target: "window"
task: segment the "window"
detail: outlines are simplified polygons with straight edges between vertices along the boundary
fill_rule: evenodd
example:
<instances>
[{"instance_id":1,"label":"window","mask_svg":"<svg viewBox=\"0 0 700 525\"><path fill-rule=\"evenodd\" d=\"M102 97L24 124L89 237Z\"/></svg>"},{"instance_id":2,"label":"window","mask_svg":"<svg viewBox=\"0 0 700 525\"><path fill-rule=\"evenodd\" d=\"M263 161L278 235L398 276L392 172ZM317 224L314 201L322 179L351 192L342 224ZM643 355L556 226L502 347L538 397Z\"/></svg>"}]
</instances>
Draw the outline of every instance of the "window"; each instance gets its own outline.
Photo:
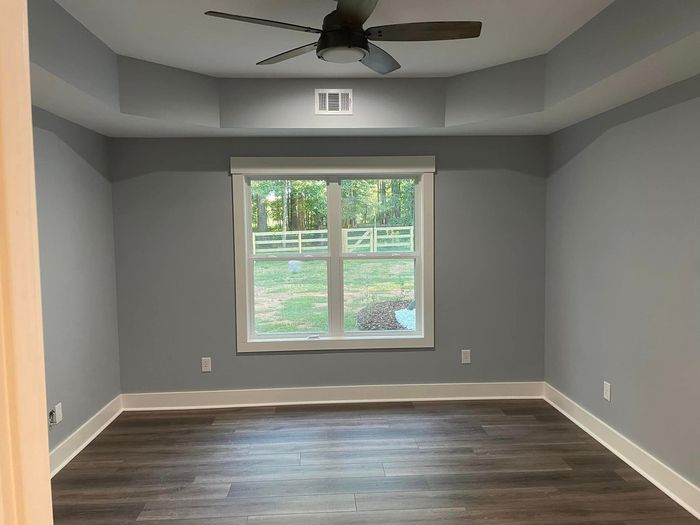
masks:
<instances>
[{"instance_id":1,"label":"window","mask_svg":"<svg viewBox=\"0 0 700 525\"><path fill-rule=\"evenodd\" d=\"M325 158L233 158L231 170L233 184L237 346L239 352L400 348L428 348L433 346L433 191L434 159L430 157L367 157Z\"/></svg>"}]
</instances>

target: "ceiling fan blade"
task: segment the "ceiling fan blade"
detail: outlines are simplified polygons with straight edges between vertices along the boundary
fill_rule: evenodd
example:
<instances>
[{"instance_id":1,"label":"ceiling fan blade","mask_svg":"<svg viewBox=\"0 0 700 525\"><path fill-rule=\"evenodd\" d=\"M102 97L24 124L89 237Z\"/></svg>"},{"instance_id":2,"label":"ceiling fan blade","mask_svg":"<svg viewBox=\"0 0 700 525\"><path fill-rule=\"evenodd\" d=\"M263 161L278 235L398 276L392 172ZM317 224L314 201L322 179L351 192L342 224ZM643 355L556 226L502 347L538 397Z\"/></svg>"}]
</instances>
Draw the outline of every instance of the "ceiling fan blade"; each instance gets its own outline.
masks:
<instances>
[{"instance_id":1,"label":"ceiling fan blade","mask_svg":"<svg viewBox=\"0 0 700 525\"><path fill-rule=\"evenodd\" d=\"M310 33L316 33L320 34L322 32L320 29L271 20L237 15L215 11L208 11L203 14L210 16L261 25Z\"/></svg>"},{"instance_id":2,"label":"ceiling fan blade","mask_svg":"<svg viewBox=\"0 0 700 525\"><path fill-rule=\"evenodd\" d=\"M421 22L389 25L373 27L366 30L366 35L368 39L379 41L430 41L475 38L481 34L482 23L478 21L439 21L437 22Z\"/></svg>"},{"instance_id":3,"label":"ceiling fan blade","mask_svg":"<svg viewBox=\"0 0 700 525\"><path fill-rule=\"evenodd\" d=\"M292 49L276 55L259 62L255 65L265 65L274 64L299 56L315 50L318 43L314 42L309 44Z\"/></svg>"},{"instance_id":4,"label":"ceiling fan blade","mask_svg":"<svg viewBox=\"0 0 700 525\"><path fill-rule=\"evenodd\" d=\"M361 62L367 67L380 74L386 74L391 72L400 68L401 66L390 54L374 44L369 43L369 53Z\"/></svg>"},{"instance_id":5,"label":"ceiling fan blade","mask_svg":"<svg viewBox=\"0 0 700 525\"><path fill-rule=\"evenodd\" d=\"M336 10L342 19L347 22L361 26L367 20L374 10L377 4L378 0L337 0L338 5Z\"/></svg>"}]
</instances>

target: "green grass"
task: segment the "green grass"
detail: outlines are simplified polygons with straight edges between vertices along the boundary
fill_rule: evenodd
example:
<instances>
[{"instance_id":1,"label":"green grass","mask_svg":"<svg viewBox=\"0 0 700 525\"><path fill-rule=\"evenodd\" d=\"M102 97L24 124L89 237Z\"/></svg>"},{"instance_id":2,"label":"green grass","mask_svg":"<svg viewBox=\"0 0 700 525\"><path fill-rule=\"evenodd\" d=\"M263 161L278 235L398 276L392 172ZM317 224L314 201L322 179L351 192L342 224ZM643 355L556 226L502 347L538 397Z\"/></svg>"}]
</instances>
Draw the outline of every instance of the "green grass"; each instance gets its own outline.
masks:
<instances>
[{"instance_id":1,"label":"green grass","mask_svg":"<svg viewBox=\"0 0 700 525\"><path fill-rule=\"evenodd\" d=\"M254 271L255 293L255 320L256 332L260 334L273 334L295 332L318 333L328 331L327 285L326 261L303 261L301 273L293 274L288 271L287 261L256 261ZM344 326L346 330L356 330L356 314L368 304L389 300L412 299L414 278L413 260L378 260L346 261L344 270L345 302Z\"/></svg>"}]
</instances>

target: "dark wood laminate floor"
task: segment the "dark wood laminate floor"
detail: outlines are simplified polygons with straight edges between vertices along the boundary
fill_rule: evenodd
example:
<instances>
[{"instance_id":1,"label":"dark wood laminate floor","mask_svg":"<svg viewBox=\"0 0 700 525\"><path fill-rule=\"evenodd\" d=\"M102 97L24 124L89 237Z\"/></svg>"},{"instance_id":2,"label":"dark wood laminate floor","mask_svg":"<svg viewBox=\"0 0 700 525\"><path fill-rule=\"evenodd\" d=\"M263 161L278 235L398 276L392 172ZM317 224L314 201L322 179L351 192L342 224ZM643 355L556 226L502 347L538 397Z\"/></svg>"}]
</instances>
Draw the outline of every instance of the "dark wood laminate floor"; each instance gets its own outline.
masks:
<instances>
[{"instance_id":1,"label":"dark wood laminate floor","mask_svg":"<svg viewBox=\"0 0 700 525\"><path fill-rule=\"evenodd\" d=\"M699 522L545 402L536 400L281 407L170 412L125 412L53 479L54 516L57 525L123 525L143 522L164 525L240 525L473 524L684 525Z\"/></svg>"}]
</instances>

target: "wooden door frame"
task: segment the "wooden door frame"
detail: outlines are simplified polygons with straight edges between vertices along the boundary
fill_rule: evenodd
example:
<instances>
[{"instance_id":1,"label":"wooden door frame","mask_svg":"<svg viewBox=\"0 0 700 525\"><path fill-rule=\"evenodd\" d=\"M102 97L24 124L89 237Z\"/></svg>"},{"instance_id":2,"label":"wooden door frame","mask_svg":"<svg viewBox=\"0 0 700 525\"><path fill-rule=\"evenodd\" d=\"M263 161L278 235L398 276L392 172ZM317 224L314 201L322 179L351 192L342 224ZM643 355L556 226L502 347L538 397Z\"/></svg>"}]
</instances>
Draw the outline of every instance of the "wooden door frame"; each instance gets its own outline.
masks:
<instances>
[{"instance_id":1,"label":"wooden door frame","mask_svg":"<svg viewBox=\"0 0 700 525\"><path fill-rule=\"evenodd\" d=\"M39 260L31 113L27 16L27 0L0 0L0 141L0 525L49 525L53 523L51 501L49 458L47 428Z\"/></svg>"}]
</instances>

